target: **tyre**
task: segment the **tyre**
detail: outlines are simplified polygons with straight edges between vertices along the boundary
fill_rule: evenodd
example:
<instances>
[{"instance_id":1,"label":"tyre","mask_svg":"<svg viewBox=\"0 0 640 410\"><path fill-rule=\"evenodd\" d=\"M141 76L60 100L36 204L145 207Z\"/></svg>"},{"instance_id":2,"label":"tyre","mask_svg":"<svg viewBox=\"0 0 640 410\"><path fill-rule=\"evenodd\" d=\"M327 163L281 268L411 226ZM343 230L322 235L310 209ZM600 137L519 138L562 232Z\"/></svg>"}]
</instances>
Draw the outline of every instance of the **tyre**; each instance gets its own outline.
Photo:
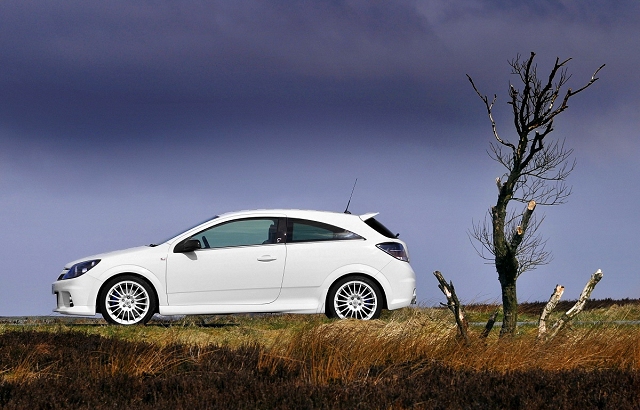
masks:
<instances>
[{"instance_id":1,"label":"tyre","mask_svg":"<svg viewBox=\"0 0 640 410\"><path fill-rule=\"evenodd\" d=\"M155 293L152 287L145 281L133 275L124 275L109 280L104 286L98 301L100 310L105 320L112 324L128 325L145 324L149 321L154 314L156 309L156 302Z\"/></svg>"},{"instance_id":2,"label":"tyre","mask_svg":"<svg viewBox=\"0 0 640 410\"><path fill-rule=\"evenodd\" d=\"M327 297L325 313L330 318L336 318L345 319L350 318L363 320L378 319L382 309L382 293L378 285L372 280L363 276L353 276L338 280L330 289Z\"/></svg>"}]
</instances>

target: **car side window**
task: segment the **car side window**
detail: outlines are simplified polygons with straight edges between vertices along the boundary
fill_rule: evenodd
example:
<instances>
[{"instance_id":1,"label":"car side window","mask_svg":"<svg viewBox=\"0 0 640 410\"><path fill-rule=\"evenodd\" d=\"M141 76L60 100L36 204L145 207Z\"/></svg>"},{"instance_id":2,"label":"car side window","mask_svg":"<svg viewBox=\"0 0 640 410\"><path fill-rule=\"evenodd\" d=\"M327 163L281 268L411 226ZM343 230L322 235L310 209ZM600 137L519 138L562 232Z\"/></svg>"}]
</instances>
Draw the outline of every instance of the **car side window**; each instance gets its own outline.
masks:
<instances>
[{"instance_id":1,"label":"car side window","mask_svg":"<svg viewBox=\"0 0 640 410\"><path fill-rule=\"evenodd\" d=\"M242 246L247 246L265 244L272 244L280 242L277 235L278 229L278 218L256 218L233 221L217 225L199 233L190 238L200 241L203 249Z\"/></svg>"},{"instance_id":2,"label":"car side window","mask_svg":"<svg viewBox=\"0 0 640 410\"><path fill-rule=\"evenodd\" d=\"M298 242L325 241L341 240L362 239L362 237L352 232L342 228L327 224L315 221L289 218L287 221L287 243Z\"/></svg>"}]
</instances>

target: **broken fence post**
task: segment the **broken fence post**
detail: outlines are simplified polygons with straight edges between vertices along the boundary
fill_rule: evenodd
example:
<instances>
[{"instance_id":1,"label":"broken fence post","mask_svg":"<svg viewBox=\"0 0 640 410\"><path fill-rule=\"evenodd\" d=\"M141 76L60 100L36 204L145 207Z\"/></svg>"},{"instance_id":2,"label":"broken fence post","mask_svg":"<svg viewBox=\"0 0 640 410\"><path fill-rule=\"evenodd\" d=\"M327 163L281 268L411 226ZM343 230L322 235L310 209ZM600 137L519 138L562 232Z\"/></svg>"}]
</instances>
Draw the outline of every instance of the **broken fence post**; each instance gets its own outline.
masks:
<instances>
[{"instance_id":1,"label":"broken fence post","mask_svg":"<svg viewBox=\"0 0 640 410\"><path fill-rule=\"evenodd\" d=\"M544 308L540 316L539 321L538 338L541 338L545 336L547 331L546 325L546 321L549 314L554 310L558 303L564 291L564 286L557 284L548 302Z\"/></svg>"},{"instance_id":2,"label":"broken fence post","mask_svg":"<svg viewBox=\"0 0 640 410\"><path fill-rule=\"evenodd\" d=\"M463 309L458 299L452 282L451 281L448 285L441 272L437 271L432 272L439 282L439 287L447 299L448 304L442 304L443 306L447 306L454 315L459 332L461 336L468 345L470 341L467 330L468 330L468 323L465 317Z\"/></svg>"},{"instance_id":3,"label":"broken fence post","mask_svg":"<svg viewBox=\"0 0 640 410\"><path fill-rule=\"evenodd\" d=\"M549 338L555 337L576 315L582 311L586 302L589 298L593 290L599 281L603 278L603 273L599 268L591 277L582 292L578 300L573 307L564 314L562 316L553 326Z\"/></svg>"},{"instance_id":4,"label":"broken fence post","mask_svg":"<svg viewBox=\"0 0 640 410\"><path fill-rule=\"evenodd\" d=\"M480 337L486 339L490 333L494 325L498 315L500 312L501 308L499 306L490 317L487 322L483 331Z\"/></svg>"}]
</instances>

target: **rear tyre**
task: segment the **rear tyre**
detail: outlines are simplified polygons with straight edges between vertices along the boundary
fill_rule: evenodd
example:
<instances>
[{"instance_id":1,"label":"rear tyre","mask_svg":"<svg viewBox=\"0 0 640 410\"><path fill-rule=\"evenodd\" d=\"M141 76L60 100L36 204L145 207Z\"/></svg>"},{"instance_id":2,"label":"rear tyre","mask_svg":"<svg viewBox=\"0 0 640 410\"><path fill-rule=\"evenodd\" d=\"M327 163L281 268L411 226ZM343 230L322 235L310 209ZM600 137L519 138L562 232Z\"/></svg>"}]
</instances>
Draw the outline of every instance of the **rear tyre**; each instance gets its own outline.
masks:
<instances>
[{"instance_id":1,"label":"rear tyre","mask_svg":"<svg viewBox=\"0 0 640 410\"><path fill-rule=\"evenodd\" d=\"M379 318L382 310L382 293L378 285L372 280L363 276L353 276L338 280L330 289L327 296L325 314L330 318L369 320Z\"/></svg>"},{"instance_id":2,"label":"rear tyre","mask_svg":"<svg viewBox=\"0 0 640 410\"><path fill-rule=\"evenodd\" d=\"M98 303L101 312L105 320L112 324L127 325L146 324L154 314L156 309L155 293L152 287L145 281L133 275L124 275L112 279L106 282L100 294Z\"/></svg>"}]
</instances>

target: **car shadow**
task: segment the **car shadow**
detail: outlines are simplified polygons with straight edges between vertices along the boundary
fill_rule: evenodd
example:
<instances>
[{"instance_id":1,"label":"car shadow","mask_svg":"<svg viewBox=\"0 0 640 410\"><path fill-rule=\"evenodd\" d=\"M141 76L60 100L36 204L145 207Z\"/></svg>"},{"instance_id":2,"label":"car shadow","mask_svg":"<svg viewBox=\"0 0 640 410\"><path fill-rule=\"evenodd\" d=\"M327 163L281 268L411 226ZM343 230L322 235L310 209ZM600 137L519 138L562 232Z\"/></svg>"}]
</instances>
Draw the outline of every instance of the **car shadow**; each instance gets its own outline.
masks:
<instances>
[{"instance_id":1,"label":"car shadow","mask_svg":"<svg viewBox=\"0 0 640 410\"><path fill-rule=\"evenodd\" d=\"M236 327L241 325L238 323L221 323L191 322L187 323L175 322L167 323L149 322L144 326L151 327L176 328L186 328L190 327L203 328L219 328Z\"/></svg>"}]
</instances>

